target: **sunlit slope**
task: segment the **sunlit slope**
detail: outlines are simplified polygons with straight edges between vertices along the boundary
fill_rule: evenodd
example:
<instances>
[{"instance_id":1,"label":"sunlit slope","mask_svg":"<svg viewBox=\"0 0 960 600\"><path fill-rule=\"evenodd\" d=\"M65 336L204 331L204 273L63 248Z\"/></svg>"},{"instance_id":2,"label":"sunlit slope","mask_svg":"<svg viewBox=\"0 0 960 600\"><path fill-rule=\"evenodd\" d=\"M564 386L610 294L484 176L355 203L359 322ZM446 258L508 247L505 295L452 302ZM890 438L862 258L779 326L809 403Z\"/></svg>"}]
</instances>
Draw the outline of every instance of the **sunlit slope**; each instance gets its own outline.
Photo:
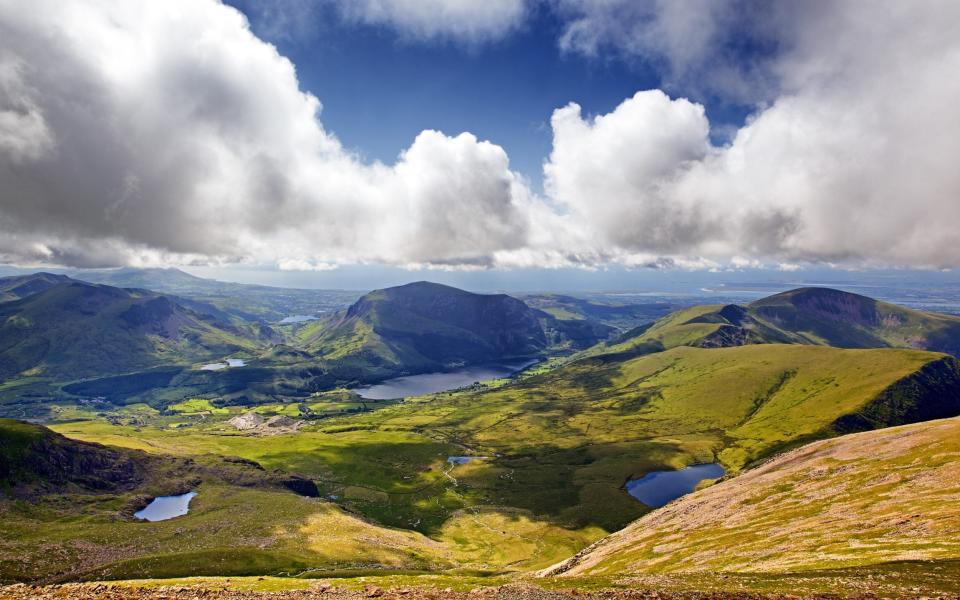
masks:
<instances>
[{"instance_id":1,"label":"sunlit slope","mask_svg":"<svg viewBox=\"0 0 960 600\"><path fill-rule=\"evenodd\" d=\"M901 414L890 414L891 424L906 418L928 418L912 411L931 410L934 417L960 409L960 373L956 359L927 352L895 349L857 350L787 345L765 345L715 349L681 347L617 364L586 360L513 386L449 401L438 400L418 408L417 413L438 411L431 427L451 427L468 435L471 442L485 447L516 451L536 447L547 441L561 448L639 438L678 441L688 436L710 441L727 467L738 468L770 449L811 435L831 435L837 425L860 423L861 427L884 426L883 418L856 420L850 416L875 413L871 403L912 406ZM937 394L940 379L944 394ZM413 412L402 407L390 410Z\"/></svg>"},{"instance_id":2,"label":"sunlit slope","mask_svg":"<svg viewBox=\"0 0 960 600\"><path fill-rule=\"evenodd\" d=\"M901 347L923 349L960 355L960 317L914 310L859 295L827 288L800 288L756 301L745 306L731 305L704 305L678 311L648 326L638 328L609 343L589 350L586 355L613 354L613 358L650 353L682 345L702 347L725 347L751 344L778 343L825 345L846 348L868 348Z\"/></svg>"},{"instance_id":3,"label":"sunlit slope","mask_svg":"<svg viewBox=\"0 0 960 600\"><path fill-rule=\"evenodd\" d=\"M695 493L648 515L602 541L589 550L551 570L566 576L620 575L702 571L753 572L786 572L868 565L901 561L960 560L960 419L954 418L856 434L817 442L781 455L738 477ZM936 562L922 563L935 570Z\"/></svg>"}]
</instances>

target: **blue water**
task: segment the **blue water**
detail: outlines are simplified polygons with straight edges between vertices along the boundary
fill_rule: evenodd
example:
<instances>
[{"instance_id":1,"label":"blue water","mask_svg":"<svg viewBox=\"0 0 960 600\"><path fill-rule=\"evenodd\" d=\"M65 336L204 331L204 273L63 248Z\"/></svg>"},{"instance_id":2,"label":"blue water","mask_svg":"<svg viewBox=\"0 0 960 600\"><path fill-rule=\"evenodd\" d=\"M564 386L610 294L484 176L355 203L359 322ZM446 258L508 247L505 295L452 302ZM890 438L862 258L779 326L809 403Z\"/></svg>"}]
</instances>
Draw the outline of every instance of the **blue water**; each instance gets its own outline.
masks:
<instances>
[{"instance_id":1,"label":"blue water","mask_svg":"<svg viewBox=\"0 0 960 600\"><path fill-rule=\"evenodd\" d=\"M308 315L291 315L293 316L288 316L279 321L279 324L294 324L306 322L319 319L319 317Z\"/></svg>"},{"instance_id":2,"label":"blue water","mask_svg":"<svg viewBox=\"0 0 960 600\"><path fill-rule=\"evenodd\" d=\"M402 398L440 392L465 387L477 382L491 380L509 376L535 363L535 361L528 361L482 366L473 366L446 372L438 372L388 379L379 384L357 388L353 390L362 397L373 400L380 400Z\"/></svg>"},{"instance_id":3,"label":"blue water","mask_svg":"<svg viewBox=\"0 0 960 600\"><path fill-rule=\"evenodd\" d=\"M148 506L134 514L136 518L152 522L165 520L188 514L190 501L198 493L194 492L190 492L176 496L163 496L155 498Z\"/></svg>"},{"instance_id":4,"label":"blue water","mask_svg":"<svg viewBox=\"0 0 960 600\"><path fill-rule=\"evenodd\" d=\"M629 494L648 506L655 507L660 507L675 499L694 491L700 481L718 478L724 475L725 471L720 464L701 464L674 471L657 471L649 473L638 479L626 482L626 488Z\"/></svg>"}]
</instances>

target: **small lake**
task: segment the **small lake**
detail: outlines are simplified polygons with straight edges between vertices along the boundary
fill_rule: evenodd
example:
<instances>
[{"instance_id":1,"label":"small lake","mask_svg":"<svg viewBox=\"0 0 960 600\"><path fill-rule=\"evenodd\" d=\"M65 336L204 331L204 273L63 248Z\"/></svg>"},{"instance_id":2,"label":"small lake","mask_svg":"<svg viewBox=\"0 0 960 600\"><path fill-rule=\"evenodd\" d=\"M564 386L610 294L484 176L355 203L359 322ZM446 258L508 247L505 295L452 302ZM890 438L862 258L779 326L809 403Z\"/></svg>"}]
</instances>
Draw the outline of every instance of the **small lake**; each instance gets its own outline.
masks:
<instances>
[{"instance_id":1,"label":"small lake","mask_svg":"<svg viewBox=\"0 0 960 600\"><path fill-rule=\"evenodd\" d=\"M306 322L319 319L319 317L308 315L292 315L284 318L277 323L282 324L294 324Z\"/></svg>"},{"instance_id":2,"label":"small lake","mask_svg":"<svg viewBox=\"0 0 960 600\"><path fill-rule=\"evenodd\" d=\"M201 367L201 370L218 370L235 367L242 367L246 365L245 359L227 359L223 362L217 363L206 364Z\"/></svg>"},{"instance_id":3,"label":"small lake","mask_svg":"<svg viewBox=\"0 0 960 600\"><path fill-rule=\"evenodd\" d=\"M492 365L467 367L447 372L439 372L401 377L386 380L378 384L352 389L361 397L373 400L382 400L416 396L461 388L475 383L509 376L537 362L528 360L523 362L503 363Z\"/></svg>"},{"instance_id":4,"label":"small lake","mask_svg":"<svg viewBox=\"0 0 960 600\"><path fill-rule=\"evenodd\" d=\"M134 514L134 517L140 519L152 522L166 520L188 514L190 501L198 494L195 492L190 492L185 494L174 496L163 496L155 498L148 506Z\"/></svg>"},{"instance_id":5,"label":"small lake","mask_svg":"<svg viewBox=\"0 0 960 600\"><path fill-rule=\"evenodd\" d=\"M709 479L715 479L724 475L725 471L721 465L713 463L689 466L683 469L672 471L657 471L649 473L638 479L626 482L626 489L630 495L646 505L653 507L661 507L673 500L692 492L701 481Z\"/></svg>"}]
</instances>

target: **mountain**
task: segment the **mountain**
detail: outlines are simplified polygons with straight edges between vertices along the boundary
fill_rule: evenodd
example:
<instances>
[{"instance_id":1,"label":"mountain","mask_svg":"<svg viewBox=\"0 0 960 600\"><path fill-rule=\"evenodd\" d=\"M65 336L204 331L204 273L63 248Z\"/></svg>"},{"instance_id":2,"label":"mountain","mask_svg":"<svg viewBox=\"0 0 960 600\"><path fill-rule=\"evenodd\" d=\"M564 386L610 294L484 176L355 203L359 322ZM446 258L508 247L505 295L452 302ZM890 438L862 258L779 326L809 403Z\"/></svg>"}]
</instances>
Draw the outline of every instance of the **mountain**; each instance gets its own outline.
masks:
<instances>
[{"instance_id":1,"label":"mountain","mask_svg":"<svg viewBox=\"0 0 960 600\"><path fill-rule=\"evenodd\" d=\"M68 276L41 272L32 274L7 277L0 278L0 302L6 302L23 298L46 290L58 284L71 281Z\"/></svg>"},{"instance_id":2,"label":"mountain","mask_svg":"<svg viewBox=\"0 0 960 600\"><path fill-rule=\"evenodd\" d=\"M634 329L605 345L590 350L589 354L644 354L683 345L703 347L722 347L763 343L780 343L826 345L844 348L873 348L892 347L915 348L960 355L960 317L914 310L856 294L827 288L807 287L784 292L746 305L707 305L693 307L676 312L654 323Z\"/></svg>"},{"instance_id":3,"label":"mountain","mask_svg":"<svg viewBox=\"0 0 960 600\"><path fill-rule=\"evenodd\" d=\"M520 300L503 294L477 294L430 282L417 282L401 286L374 291L362 297L345 312L330 319L308 325L300 332L304 347L324 360L363 363L374 369L402 372L420 372L542 354L553 341L574 340L580 347L594 343L611 329L594 323L584 329L582 324L567 327L545 313L532 309Z\"/></svg>"},{"instance_id":4,"label":"mountain","mask_svg":"<svg viewBox=\"0 0 960 600\"><path fill-rule=\"evenodd\" d=\"M135 371L160 365L185 364L215 358L240 351L255 351L261 346L260 337L265 333L257 326L219 319L213 315L199 313L180 304L176 299L145 290L125 289L68 280L21 299L0 304L0 377L8 378L23 375L38 375L61 380Z\"/></svg>"},{"instance_id":5,"label":"mountain","mask_svg":"<svg viewBox=\"0 0 960 600\"><path fill-rule=\"evenodd\" d=\"M944 569L952 570L960 556L955 533L960 529L960 419L953 418L868 432L815 442L775 457L755 469L682 498L641 518L546 572L564 577L654 575L669 573L784 573L906 563L933 576Z\"/></svg>"}]
</instances>

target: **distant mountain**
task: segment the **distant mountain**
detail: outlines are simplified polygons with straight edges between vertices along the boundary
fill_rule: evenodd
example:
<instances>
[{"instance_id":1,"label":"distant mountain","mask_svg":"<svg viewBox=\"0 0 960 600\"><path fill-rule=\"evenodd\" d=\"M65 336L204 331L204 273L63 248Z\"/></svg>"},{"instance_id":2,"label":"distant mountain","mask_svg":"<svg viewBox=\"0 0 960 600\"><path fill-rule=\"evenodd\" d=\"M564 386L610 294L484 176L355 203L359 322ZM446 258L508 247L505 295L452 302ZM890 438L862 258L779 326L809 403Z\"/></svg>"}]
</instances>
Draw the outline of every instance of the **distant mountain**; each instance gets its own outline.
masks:
<instances>
[{"instance_id":1,"label":"distant mountain","mask_svg":"<svg viewBox=\"0 0 960 600\"><path fill-rule=\"evenodd\" d=\"M0 377L7 378L22 375L38 375L61 380L135 371L160 365L183 364L214 358L240 351L257 351L261 346L260 337L266 333L259 326L226 320L190 309L173 298L145 290L126 289L67 280L20 299L0 304Z\"/></svg>"},{"instance_id":2,"label":"distant mountain","mask_svg":"<svg viewBox=\"0 0 960 600\"><path fill-rule=\"evenodd\" d=\"M960 418L951 418L815 442L775 457L759 467L682 498L643 517L573 557L547 570L546 575L616 577L662 575L668 573L726 573L733 579L736 573L804 573L853 567L908 565L918 582L956 569L956 533L960 526L957 455L960 451Z\"/></svg>"},{"instance_id":3,"label":"distant mountain","mask_svg":"<svg viewBox=\"0 0 960 600\"><path fill-rule=\"evenodd\" d=\"M617 301L613 295L603 295L602 299L576 297L562 294L529 294L519 297L530 307L541 310L559 320L568 322L589 320L623 330L631 328L638 323L655 320L664 316L677 307L664 302L646 302L642 303Z\"/></svg>"},{"instance_id":4,"label":"distant mountain","mask_svg":"<svg viewBox=\"0 0 960 600\"><path fill-rule=\"evenodd\" d=\"M547 339L536 312L521 301L503 294L489 295L471 293L451 287L427 282L419 282L372 292L362 297L339 317L307 326L303 334L306 348L325 360L362 360L372 366L413 372L536 355L547 347Z\"/></svg>"},{"instance_id":5,"label":"distant mountain","mask_svg":"<svg viewBox=\"0 0 960 600\"><path fill-rule=\"evenodd\" d=\"M209 280L194 276L176 268L125 268L115 269L104 269L76 270L73 274L74 278L119 287L133 287L151 289L184 286L201 285Z\"/></svg>"},{"instance_id":6,"label":"distant mountain","mask_svg":"<svg viewBox=\"0 0 960 600\"><path fill-rule=\"evenodd\" d=\"M826 345L844 348L873 348L892 347L915 348L960 355L960 317L914 310L851 293L827 288L807 287L778 294L746 305L712 305L698 306L676 312L654 323L634 329L605 345L591 350L589 354L642 354L684 345L702 347L723 347L762 343L782 343Z\"/></svg>"},{"instance_id":7,"label":"distant mountain","mask_svg":"<svg viewBox=\"0 0 960 600\"><path fill-rule=\"evenodd\" d=\"M166 294L170 294L211 305L230 315L248 320L275 323L286 317L296 315L319 316L341 310L356 300L360 293L352 291L284 288L261 285L226 282L194 276L176 268L121 268L117 269L76 269L67 273L74 279L120 287L130 287L146 289Z\"/></svg>"},{"instance_id":8,"label":"distant mountain","mask_svg":"<svg viewBox=\"0 0 960 600\"><path fill-rule=\"evenodd\" d=\"M41 272L37 273L0 278L0 302L6 302L23 298L46 290L58 284L69 282L71 278L62 275Z\"/></svg>"}]
</instances>

